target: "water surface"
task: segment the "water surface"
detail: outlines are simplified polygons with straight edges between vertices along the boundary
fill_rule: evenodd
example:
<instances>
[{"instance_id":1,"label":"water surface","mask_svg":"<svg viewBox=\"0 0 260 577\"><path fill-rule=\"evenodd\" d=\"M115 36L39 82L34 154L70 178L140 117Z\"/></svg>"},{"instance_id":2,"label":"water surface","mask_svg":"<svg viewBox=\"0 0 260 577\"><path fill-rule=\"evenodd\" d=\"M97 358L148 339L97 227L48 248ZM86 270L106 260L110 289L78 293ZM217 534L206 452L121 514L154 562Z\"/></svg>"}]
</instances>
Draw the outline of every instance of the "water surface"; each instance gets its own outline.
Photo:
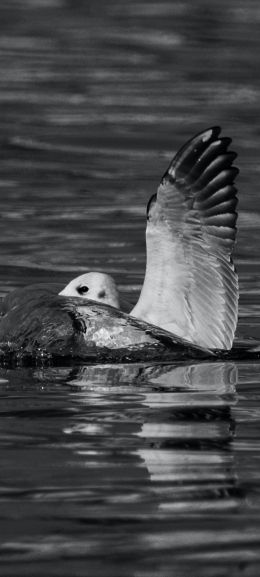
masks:
<instances>
[{"instance_id":1,"label":"water surface","mask_svg":"<svg viewBox=\"0 0 260 577\"><path fill-rule=\"evenodd\" d=\"M203 1L164 2L111 0L106 2L57 0L13 1L0 3L0 129L0 294L36 281L60 281L65 284L74 276L88 270L102 270L113 274L123 294L134 303L142 284L145 262L145 206L177 148L198 131L215 124L223 125L225 134L233 136L233 148L238 151L240 203L239 236L236 255L241 291L238 336L260 338L259 225L260 221L259 180L259 9L257 0L210 3ZM260 536L259 461L260 435L259 360L234 362L73 366L67 367L0 368L1 451L0 504L0 565L3 576L79 576L92 575L148 577L204 577L257 577L260 566Z\"/></svg>"}]
</instances>

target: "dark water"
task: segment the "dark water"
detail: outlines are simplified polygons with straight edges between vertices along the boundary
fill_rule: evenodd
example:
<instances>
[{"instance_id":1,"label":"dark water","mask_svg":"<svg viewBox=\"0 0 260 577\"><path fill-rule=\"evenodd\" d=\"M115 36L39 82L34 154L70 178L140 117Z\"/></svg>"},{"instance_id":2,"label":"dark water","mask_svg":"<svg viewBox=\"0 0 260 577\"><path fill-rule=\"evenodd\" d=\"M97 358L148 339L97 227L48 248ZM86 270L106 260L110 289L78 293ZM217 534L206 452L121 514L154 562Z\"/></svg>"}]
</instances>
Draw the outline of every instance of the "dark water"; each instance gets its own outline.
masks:
<instances>
[{"instance_id":1,"label":"dark water","mask_svg":"<svg viewBox=\"0 0 260 577\"><path fill-rule=\"evenodd\" d=\"M143 277L145 259L144 232L145 206L174 152L186 139L205 127L219 123L234 140L234 149L239 152L240 221L236 259L241 289L238 335L260 337L259 225L260 221L259 172L260 141L259 116L260 10L257 0L210 3L205 1L126 1L5 0L0 4L0 230L0 288L2 296L12 289L35 281L67 281L86 270L102 270L113 274L125 296L135 302ZM258 577L260 568L260 362L244 361L170 365L120 365L0 370L1 417L0 532L0 571L5 576L70 576L199 577Z\"/></svg>"}]
</instances>

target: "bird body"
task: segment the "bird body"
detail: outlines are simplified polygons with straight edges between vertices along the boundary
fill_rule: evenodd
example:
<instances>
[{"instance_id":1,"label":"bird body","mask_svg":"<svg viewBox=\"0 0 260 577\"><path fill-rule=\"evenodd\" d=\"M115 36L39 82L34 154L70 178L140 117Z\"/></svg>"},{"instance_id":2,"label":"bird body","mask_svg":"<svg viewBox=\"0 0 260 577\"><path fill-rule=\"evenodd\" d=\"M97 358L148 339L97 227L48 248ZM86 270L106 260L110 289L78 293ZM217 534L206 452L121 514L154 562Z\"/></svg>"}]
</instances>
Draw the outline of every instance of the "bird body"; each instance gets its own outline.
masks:
<instances>
[{"instance_id":1,"label":"bird body","mask_svg":"<svg viewBox=\"0 0 260 577\"><path fill-rule=\"evenodd\" d=\"M55 294L55 286L33 285L20 290L20 300L16 294L10 296L7 308L1 319L0 326L0 351L1 355L23 358L34 356L42 358L75 358L87 360L112 360L116 361L160 359L173 358L204 358L211 355L210 351L189 343L166 331L140 320L132 318L127 314L108 305L78 297L66 297Z\"/></svg>"}]
</instances>

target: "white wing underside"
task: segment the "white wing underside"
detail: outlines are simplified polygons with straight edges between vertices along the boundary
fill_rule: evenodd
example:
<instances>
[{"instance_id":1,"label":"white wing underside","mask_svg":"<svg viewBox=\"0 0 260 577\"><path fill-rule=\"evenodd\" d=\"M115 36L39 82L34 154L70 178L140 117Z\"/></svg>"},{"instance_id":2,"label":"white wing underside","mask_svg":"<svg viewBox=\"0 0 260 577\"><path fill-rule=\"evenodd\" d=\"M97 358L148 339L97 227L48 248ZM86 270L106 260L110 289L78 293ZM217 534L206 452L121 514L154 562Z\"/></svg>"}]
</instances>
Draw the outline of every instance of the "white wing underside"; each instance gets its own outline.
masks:
<instances>
[{"instance_id":1,"label":"white wing underside","mask_svg":"<svg viewBox=\"0 0 260 577\"><path fill-rule=\"evenodd\" d=\"M231 164L236 155L226 150L231 139L218 138L220 130L215 128L204 132L188 143L175 157L163 179L156 196L152 198L148 206L148 220L146 233L147 253L147 261L145 278L140 297L131 314L163 328L200 346L219 349L231 349L237 322L238 304L238 279L231 259L236 233L236 192L233 181L238 171Z\"/></svg>"}]
</instances>

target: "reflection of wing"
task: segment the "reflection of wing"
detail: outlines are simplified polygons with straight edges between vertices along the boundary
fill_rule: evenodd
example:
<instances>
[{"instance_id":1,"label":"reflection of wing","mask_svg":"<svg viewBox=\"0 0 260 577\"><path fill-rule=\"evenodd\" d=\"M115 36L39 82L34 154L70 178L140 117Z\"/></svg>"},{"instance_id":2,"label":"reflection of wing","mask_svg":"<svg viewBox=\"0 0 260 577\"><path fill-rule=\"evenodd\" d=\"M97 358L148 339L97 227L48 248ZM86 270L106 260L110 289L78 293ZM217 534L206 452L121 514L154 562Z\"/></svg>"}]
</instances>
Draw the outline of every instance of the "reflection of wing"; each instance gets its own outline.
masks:
<instances>
[{"instance_id":1,"label":"reflection of wing","mask_svg":"<svg viewBox=\"0 0 260 577\"><path fill-rule=\"evenodd\" d=\"M147 247L147 263L144 283L139 300L130 315L155 324L202 346L226 349L231 348L237 321L238 295L238 281L231 258L236 234L236 191L233 182L239 170L231 165L237 154L226 150L232 140L219 137L220 130L217 126L199 134L185 145L176 155L164 176L157 192L151 199L148 205L148 219L146 235Z\"/></svg>"}]
</instances>

